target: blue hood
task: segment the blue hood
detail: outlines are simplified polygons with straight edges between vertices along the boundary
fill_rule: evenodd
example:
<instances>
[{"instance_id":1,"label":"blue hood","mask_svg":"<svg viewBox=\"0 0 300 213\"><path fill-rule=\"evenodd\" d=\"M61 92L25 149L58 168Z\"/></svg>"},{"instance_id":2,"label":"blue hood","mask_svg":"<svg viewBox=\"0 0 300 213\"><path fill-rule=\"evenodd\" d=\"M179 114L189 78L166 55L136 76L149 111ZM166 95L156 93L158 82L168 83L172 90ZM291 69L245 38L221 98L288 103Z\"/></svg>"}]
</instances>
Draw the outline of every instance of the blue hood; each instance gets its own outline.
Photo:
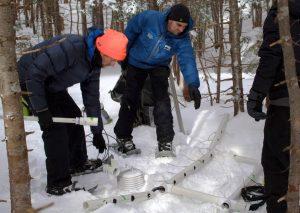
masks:
<instances>
[{"instance_id":1,"label":"blue hood","mask_svg":"<svg viewBox=\"0 0 300 213\"><path fill-rule=\"evenodd\" d=\"M104 33L102 29L99 29L95 27L90 27L89 29L88 27L88 32L86 38L85 38L87 45L88 53L90 61L91 59L92 61L93 55L94 57L95 47L95 40L98 36L102 36Z\"/></svg>"}]
</instances>

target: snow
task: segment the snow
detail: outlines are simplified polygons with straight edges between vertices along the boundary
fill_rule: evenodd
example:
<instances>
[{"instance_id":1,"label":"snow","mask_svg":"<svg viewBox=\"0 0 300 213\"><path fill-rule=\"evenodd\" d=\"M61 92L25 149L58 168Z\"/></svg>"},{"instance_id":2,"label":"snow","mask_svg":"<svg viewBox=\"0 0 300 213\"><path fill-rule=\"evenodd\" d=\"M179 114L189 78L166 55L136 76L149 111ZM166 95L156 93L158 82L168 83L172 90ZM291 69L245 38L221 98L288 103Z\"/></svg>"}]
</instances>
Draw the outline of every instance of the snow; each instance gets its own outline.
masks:
<instances>
[{"instance_id":1,"label":"snow","mask_svg":"<svg viewBox=\"0 0 300 213\"><path fill-rule=\"evenodd\" d=\"M175 134L174 142L177 155L175 159L169 158L155 159L156 139L155 128L147 126L140 126L134 129L133 134L135 143L142 151L142 155L125 158L113 153L121 171L132 167L144 171L146 184L139 192L161 185L163 181L168 179L205 154L216 129L219 124L221 116L225 113L230 113L230 119L220 143L216 146L214 159L201 169L183 180L179 186L219 196L227 197L246 181L247 177L253 170L253 166L245 164L238 163L231 157L233 152L239 155L249 157L257 161L259 166L263 134L263 122L256 122L244 112L233 118L233 109L224 103L226 96L222 96L221 104L210 107L208 98L203 100L200 110L194 110L193 103L183 103L187 106L181 109L184 126L188 134L185 135L179 132L175 111L173 110ZM104 173L93 174L72 178L88 188L98 184L98 188L94 195L83 191L75 192L59 197L50 197L45 193L46 179L45 158L42 139L38 124L34 122L25 122L26 130L36 132L27 137L28 149L32 149L29 155L30 172L32 176L31 187L32 203L34 207L39 207L52 202L55 204L43 212L84 212L83 205L84 201L97 198L96 196L106 197L128 193L127 191L123 191L117 187L117 179L112 175ZM165 193L159 194L150 200L139 203L118 205L110 204L104 206L95 212L196 212L225 212L220 207L210 203L202 203L197 200ZM113 129L118 117L119 104L111 100L109 92L115 84L120 74L120 67L115 67L102 70L100 83L101 101L113 120L111 124L105 125L105 129L108 134L114 137ZM5 143L0 143L0 200L7 200L0 203L0 212L10 212L9 184ZM79 106L83 107L79 85L76 85L69 89L69 92ZM90 158L96 158L98 153L95 148L88 143L88 154ZM244 80L245 90L249 90L252 80L252 76L246 75ZM0 139L4 138L3 120L0 125ZM207 92L202 83L201 89L203 93ZM262 175L255 180L262 183ZM227 86L225 81L222 85L225 89ZM229 74L224 74L223 78L227 78ZM266 212L262 207L259 212ZM86 128L86 133L90 132L89 128ZM110 143L115 141L110 137ZM179 101L184 102L181 97Z\"/></svg>"}]
</instances>

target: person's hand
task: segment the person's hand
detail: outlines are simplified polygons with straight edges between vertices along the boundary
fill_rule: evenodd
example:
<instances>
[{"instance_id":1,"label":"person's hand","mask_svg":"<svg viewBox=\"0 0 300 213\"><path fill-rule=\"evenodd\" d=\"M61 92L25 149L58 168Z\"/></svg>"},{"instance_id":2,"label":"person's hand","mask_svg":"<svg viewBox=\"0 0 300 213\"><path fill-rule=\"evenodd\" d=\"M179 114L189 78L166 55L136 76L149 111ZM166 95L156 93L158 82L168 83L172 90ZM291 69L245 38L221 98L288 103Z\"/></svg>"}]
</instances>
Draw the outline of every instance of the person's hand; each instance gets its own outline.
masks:
<instances>
[{"instance_id":1,"label":"person's hand","mask_svg":"<svg viewBox=\"0 0 300 213\"><path fill-rule=\"evenodd\" d=\"M262 120L267 118L267 117L266 113L262 112L263 101L266 96L266 95L263 94L255 91L251 89L248 96L247 107L248 114L252 117L257 121Z\"/></svg>"},{"instance_id":2,"label":"person's hand","mask_svg":"<svg viewBox=\"0 0 300 213\"><path fill-rule=\"evenodd\" d=\"M198 88L192 85L189 85L188 87L189 91L189 95L192 101L193 99L194 103L194 108L197 109L200 107L201 103L201 96L200 92Z\"/></svg>"},{"instance_id":3,"label":"person's hand","mask_svg":"<svg viewBox=\"0 0 300 213\"><path fill-rule=\"evenodd\" d=\"M105 140L104 139L101 133L96 133L98 134L94 134L93 139L93 145L98 149L100 153L103 153L106 148Z\"/></svg>"},{"instance_id":4,"label":"person's hand","mask_svg":"<svg viewBox=\"0 0 300 213\"><path fill-rule=\"evenodd\" d=\"M126 57L123 61L119 62L120 66L121 66L121 70L123 71L127 70L128 66L128 58Z\"/></svg>"},{"instance_id":5,"label":"person's hand","mask_svg":"<svg viewBox=\"0 0 300 213\"><path fill-rule=\"evenodd\" d=\"M50 129L50 128L53 124L52 116L49 110L48 109L44 111L42 111L37 113L38 118L38 122L42 131L44 131Z\"/></svg>"}]
</instances>

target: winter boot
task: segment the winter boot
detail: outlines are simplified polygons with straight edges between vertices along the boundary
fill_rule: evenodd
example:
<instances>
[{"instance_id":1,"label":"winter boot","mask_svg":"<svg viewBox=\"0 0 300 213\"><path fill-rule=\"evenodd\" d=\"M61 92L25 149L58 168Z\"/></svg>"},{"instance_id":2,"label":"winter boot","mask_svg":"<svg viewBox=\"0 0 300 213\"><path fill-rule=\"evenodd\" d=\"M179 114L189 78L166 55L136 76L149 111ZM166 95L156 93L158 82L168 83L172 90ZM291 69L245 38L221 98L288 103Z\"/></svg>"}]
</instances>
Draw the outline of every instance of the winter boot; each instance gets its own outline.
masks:
<instances>
[{"instance_id":1,"label":"winter boot","mask_svg":"<svg viewBox=\"0 0 300 213\"><path fill-rule=\"evenodd\" d=\"M75 191L84 190L85 192L85 188L83 187L76 186L77 182L78 181L75 181L69 185L65 186L50 186L52 187L47 186L46 188L46 192L50 195L60 196L70 192Z\"/></svg>"},{"instance_id":2,"label":"winter boot","mask_svg":"<svg viewBox=\"0 0 300 213\"><path fill-rule=\"evenodd\" d=\"M119 152L120 152L126 155L139 154L141 153L141 150L136 148L134 143L133 143L132 139L120 139L118 138L117 140L118 148L117 148Z\"/></svg>"},{"instance_id":3,"label":"winter boot","mask_svg":"<svg viewBox=\"0 0 300 213\"><path fill-rule=\"evenodd\" d=\"M103 171L102 163L101 159L89 159L91 160L87 160L82 166L72 169L70 169L70 173L72 177L86 174L97 173Z\"/></svg>"},{"instance_id":4,"label":"winter boot","mask_svg":"<svg viewBox=\"0 0 300 213\"><path fill-rule=\"evenodd\" d=\"M158 150L156 152L155 156L156 158L163 157L176 157L175 153L175 149L172 144L172 141L168 141L170 142L159 142L158 145Z\"/></svg>"}]
</instances>

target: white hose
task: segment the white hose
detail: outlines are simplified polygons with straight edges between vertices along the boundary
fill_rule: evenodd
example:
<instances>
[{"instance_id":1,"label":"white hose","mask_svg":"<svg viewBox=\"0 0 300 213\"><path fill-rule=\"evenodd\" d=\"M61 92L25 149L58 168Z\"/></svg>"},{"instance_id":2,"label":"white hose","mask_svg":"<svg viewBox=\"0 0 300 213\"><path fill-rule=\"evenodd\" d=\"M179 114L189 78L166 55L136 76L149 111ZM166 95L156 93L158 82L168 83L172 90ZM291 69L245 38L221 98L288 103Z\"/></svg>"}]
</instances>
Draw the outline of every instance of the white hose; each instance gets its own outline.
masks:
<instances>
[{"instance_id":1,"label":"white hose","mask_svg":"<svg viewBox=\"0 0 300 213\"><path fill-rule=\"evenodd\" d=\"M58 123L71 123L79 125L83 125L96 126L98 125L98 118L94 117L83 117L69 118L57 117L53 117L53 122ZM34 116L24 116L24 120L29 121L38 121L38 117ZM0 119L3 119L3 117L4 116L0 115Z\"/></svg>"}]
</instances>

